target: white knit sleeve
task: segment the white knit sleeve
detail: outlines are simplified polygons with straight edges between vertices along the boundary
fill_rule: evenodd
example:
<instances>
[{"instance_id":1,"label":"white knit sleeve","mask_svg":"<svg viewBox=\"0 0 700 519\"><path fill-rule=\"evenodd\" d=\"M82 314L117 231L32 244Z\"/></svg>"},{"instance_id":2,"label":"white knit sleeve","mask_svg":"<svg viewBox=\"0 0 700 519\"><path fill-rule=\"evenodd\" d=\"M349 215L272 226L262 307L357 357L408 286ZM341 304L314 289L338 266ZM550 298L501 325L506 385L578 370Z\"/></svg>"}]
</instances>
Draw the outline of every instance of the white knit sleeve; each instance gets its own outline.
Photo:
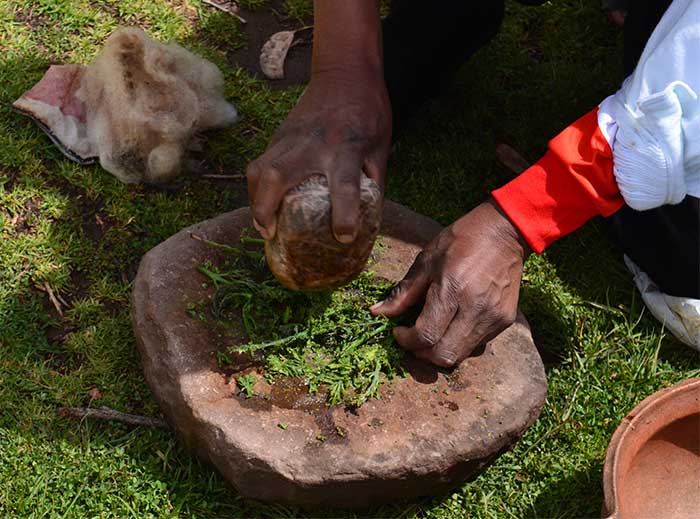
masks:
<instances>
[{"instance_id":1,"label":"white knit sleeve","mask_svg":"<svg viewBox=\"0 0 700 519\"><path fill-rule=\"evenodd\" d=\"M627 204L638 211L681 202L687 194L700 197L700 0L675 0L660 21L648 42L633 74L627 78L618 92L601 103L598 114L599 127L613 150L614 172L618 186Z\"/></svg>"}]
</instances>

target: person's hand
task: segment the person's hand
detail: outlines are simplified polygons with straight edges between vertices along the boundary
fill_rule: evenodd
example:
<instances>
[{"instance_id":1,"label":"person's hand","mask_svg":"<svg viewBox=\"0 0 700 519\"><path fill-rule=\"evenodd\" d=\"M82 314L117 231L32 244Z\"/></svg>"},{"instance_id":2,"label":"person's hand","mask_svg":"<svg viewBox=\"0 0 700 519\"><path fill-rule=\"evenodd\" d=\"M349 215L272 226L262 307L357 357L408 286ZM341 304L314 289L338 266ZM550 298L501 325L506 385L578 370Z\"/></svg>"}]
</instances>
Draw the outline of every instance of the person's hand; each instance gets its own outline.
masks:
<instances>
[{"instance_id":1,"label":"person's hand","mask_svg":"<svg viewBox=\"0 0 700 519\"><path fill-rule=\"evenodd\" d=\"M329 70L315 73L301 99L275 134L264 155L250 164L247 170L248 185L253 209L254 224L264 238L271 239L276 231L276 213L283 198L288 191L312 175L323 175L327 177L330 191L332 211L332 225L335 237L340 243L350 243L355 239L358 229L361 176L363 172L377 183L383 194L385 173L391 138L391 114L388 97L381 70L365 70L361 67L351 70Z\"/></svg>"},{"instance_id":2,"label":"person's hand","mask_svg":"<svg viewBox=\"0 0 700 519\"><path fill-rule=\"evenodd\" d=\"M420 253L405 278L392 292L386 300L372 307L372 313L393 317L406 311L424 298L425 304L413 327L395 327L394 332L395 339L402 348L413 352L417 357L441 367L453 367L471 354L475 347L492 338L515 321L523 263L529 251L528 246L494 201L489 201L480 205L445 229Z\"/></svg>"}]
</instances>

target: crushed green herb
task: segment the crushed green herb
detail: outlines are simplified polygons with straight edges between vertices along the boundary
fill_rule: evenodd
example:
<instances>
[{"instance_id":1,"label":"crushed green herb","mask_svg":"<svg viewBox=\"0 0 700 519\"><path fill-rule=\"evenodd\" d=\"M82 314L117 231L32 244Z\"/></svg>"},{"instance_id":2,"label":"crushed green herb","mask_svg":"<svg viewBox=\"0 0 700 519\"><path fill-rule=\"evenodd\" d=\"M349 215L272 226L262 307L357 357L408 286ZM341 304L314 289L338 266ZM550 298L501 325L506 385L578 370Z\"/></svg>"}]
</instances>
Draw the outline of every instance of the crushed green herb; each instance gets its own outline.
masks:
<instances>
[{"instance_id":1,"label":"crushed green herb","mask_svg":"<svg viewBox=\"0 0 700 519\"><path fill-rule=\"evenodd\" d=\"M254 387L257 382L257 378L252 374L237 377L236 381L242 392L249 398L255 395Z\"/></svg>"},{"instance_id":2,"label":"crushed green herb","mask_svg":"<svg viewBox=\"0 0 700 519\"><path fill-rule=\"evenodd\" d=\"M220 367L233 364L230 353L245 353L262 363L266 380L271 384L280 377L298 377L306 383L310 393L327 392L327 403L359 406L370 398L381 398L380 388L383 382L404 373L400 363L404 353L395 345L391 332L393 324L388 318L372 316L368 307L386 296L392 287L392 283L365 272L347 286L332 291L304 292L290 291L279 284L265 264L261 241L243 236L239 248L207 242L230 253L230 263L223 268L216 268L210 264L199 265L198 269L216 289L211 306L212 316L222 324L240 317L250 342L218 355ZM238 382L246 396L253 396L252 387L244 377L239 377Z\"/></svg>"}]
</instances>

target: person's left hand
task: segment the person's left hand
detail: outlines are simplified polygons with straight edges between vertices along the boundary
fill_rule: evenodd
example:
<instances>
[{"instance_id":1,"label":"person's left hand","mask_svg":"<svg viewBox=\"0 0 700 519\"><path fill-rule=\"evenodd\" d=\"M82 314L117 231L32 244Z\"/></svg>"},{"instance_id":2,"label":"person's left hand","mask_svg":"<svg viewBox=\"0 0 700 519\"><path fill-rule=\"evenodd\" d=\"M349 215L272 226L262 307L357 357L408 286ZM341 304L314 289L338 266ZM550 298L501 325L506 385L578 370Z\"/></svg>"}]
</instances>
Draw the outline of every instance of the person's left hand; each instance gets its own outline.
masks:
<instances>
[{"instance_id":1,"label":"person's left hand","mask_svg":"<svg viewBox=\"0 0 700 519\"><path fill-rule=\"evenodd\" d=\"M372 313L392 317L400 315L425 297L425 304L413 327L398 326L394 330L394 337L401 347L414 353L417 357L441 367L453 367L470 355L476 346L492 338L515 321L523 263L530 249L516 229L493 200L480 205L445 229L420 253L406 276L385 300L372 307Z\"/></svg>"}]
</instances>

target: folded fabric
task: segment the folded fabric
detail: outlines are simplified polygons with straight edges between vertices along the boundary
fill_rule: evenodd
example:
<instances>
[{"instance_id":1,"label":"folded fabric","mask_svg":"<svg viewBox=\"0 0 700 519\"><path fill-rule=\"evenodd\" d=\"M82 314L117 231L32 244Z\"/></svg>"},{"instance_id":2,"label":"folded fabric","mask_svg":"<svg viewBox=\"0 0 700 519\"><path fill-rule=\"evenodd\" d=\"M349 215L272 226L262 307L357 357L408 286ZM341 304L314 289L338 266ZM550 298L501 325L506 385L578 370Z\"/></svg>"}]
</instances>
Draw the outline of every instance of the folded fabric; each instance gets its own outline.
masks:
<instances>
[{"instance_id":1,"label":"folded fabric","mask_svg":"<svg viewBox=\"0 0 700 519\"><path fill-rule=\"evenodd\" d=\"M534 250L539 253L554 241L576 229L595 215L609 216L625 203L633 209L644 210L681 202L687 195L700 196L700 66L700 0L675 0L664 15L649 40L634 72L623 84L619 91L602 102L598 108L572 124L551 141L545 156L514 180L491 193Z\"/></svg>"},{"instance_id":2,"label":"folded fabric","mask_svg":"<svg viewBox=\"0 0 700 519\"><path fill-rule=\"evenodd\" d=\"M625 255L624 259L627 266L634 276L634 281L642 296L644 303L654 316L680 341L700 351L700 300L673 296L662 293L652 280L629 258Z\"/></svg>"},{"instance_id":3,"label":"folded fabric","mask_svg":"<svg viewBox=\"0 0 700 519\"><path fill-rule=\"evenodd\" d=\"M599 125L613 151L615 177L627 205L637 210L646 210L668 204L678 204L687 195L700 196L700 66L700 2L692 0L675 0L665 13L649 40L634 72L623 84L618 92L601 103L599 111Z\"/></svg>"},{"instance_id":4,"label":"folded fabric","mask_svg":"<svg viewBox=\"0 0 700 519\"><path fill-rule=\"evenodd\" d=\"M76 91L80 88L86 67L78 65L52 65L40 81L31 89L25 93L12 105L14 110L33 119L67 157L83 165L92 164L98 159L99 154L95 143L87 136L86 111L84 103L76 98Z\"/></svg>"},{"instance_id":5,"label":"folded fabric","mask_svg":"<svg viewBox=\"0 0 700 519\"><path fill-rule=\"evenodd\" d=\"M178 174L187 148L195 134L204 130L231 125L238 119L236 109L223 98L223 78L216 66L175 44L161 44L149 38L141 29L123 27L108 38L103 49L93 62L86 67L75 65L51 66L42 80L13 104L14 109L34 119L46 132L66 156L82 164L93 162L98 158L102 167L126 183L148 182L157 183L168 181Z\"/></svg>"},{"instance_id":6,"label":"folded fabric","mask_svg":"<svg viewBox=\"0 0 700 519\"><path fill-rule=\"evenodd\" d=\"M597 215L609 216L621 208L623 201L614 178L612 152L598 125L598 110L594 109L573 123L549 142L547 154L515 179L498 189L493 191L492 195L534 251L539 254L554 241L577 229L590 219Z\"/></svg>"}]
</instances>

